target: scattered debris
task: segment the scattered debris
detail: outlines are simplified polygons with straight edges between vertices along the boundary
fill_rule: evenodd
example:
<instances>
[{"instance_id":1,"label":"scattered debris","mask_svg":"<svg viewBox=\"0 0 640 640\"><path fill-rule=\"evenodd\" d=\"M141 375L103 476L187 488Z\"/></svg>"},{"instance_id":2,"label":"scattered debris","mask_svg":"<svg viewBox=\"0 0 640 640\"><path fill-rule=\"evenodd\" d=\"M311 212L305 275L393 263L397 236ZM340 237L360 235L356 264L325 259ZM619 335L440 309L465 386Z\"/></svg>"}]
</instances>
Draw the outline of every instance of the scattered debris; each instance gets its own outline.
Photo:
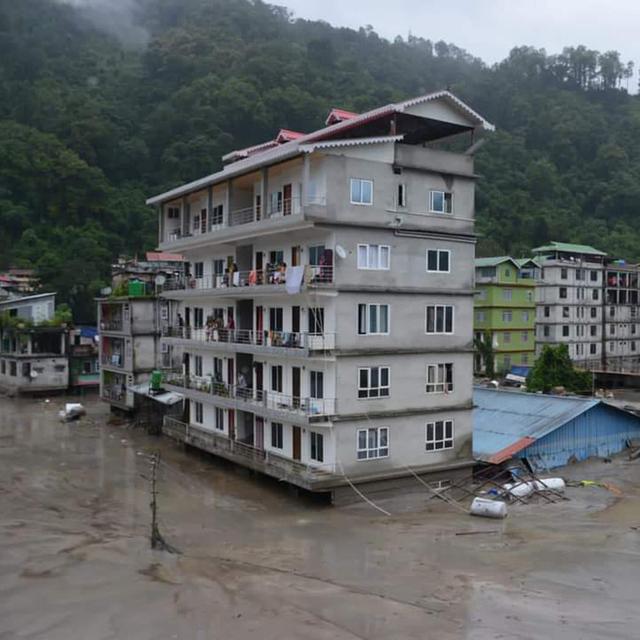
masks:
<instances>
[{"instance_id":1,"label":"scattered debris","mask_svg":"<svg viewBox=\"0 0 640 640\"><path fill-rule=\"evenodd\" d=\"M505 502L498 500L493 500L477 497L472 500L470 510L470 514L476 516L499 519L507 518L507 506Z\"/></svg>"},{"instance_id":2,"label":"scattered debris","mask_svg":"<svg viewBox=\"0 0 640 640\"><path fill-rule=\"evenodd\" d=\"M77 420L82 416L86 415L86 411L81 403L66 403L65 408L60 410L59 415L62 420L67 422Z\"/></svg>"},{"instance_id":3,"label":"scattered debris","mask_svg":"<svg viewBox=\"0 0 640 640\"><path fill-rule=\"evenodd\" d=\"M467 531L455 532L455 536L480 535L483 534L497 534L502 532L499 530L473 530L471 531Z\"/></svg>"}]
</instances>

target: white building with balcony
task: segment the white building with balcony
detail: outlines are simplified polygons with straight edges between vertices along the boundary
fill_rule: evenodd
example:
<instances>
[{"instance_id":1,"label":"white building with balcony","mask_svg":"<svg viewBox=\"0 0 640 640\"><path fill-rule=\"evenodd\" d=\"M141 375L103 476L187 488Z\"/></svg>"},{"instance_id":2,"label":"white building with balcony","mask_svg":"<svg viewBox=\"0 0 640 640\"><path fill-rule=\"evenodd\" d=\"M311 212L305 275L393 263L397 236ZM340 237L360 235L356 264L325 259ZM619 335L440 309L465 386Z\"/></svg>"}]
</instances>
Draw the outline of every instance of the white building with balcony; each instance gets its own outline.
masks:
<instances>
[{"instance_id":1,"label":"white building with balcony","mask_svg":"<svg viewBox=\"0 0 640 640\"><path fill-rule=\"evenodd\" d=\"M180 440L313 491L331 492L337 501L350 494L347 477L366 492L406 484L419 487L413 473L441 482L469 472L471 462L472 340L474 258L474 135L494 128L455 96L443 91L359 115L333 110L325 127L307 135L283 130L272 142L227 154L225 169L147 200L158 209L160 250L182 253L188 262L187 276L166 282L162 296L171 303L161 331L166 350L183 349L183 367L167 375L167 386L184 393L189 401L185 421L165 420L165 432ZM462 136L470 138L467 152L456 153L439 148L439 142Z\"/></svg>"}]
</instances>

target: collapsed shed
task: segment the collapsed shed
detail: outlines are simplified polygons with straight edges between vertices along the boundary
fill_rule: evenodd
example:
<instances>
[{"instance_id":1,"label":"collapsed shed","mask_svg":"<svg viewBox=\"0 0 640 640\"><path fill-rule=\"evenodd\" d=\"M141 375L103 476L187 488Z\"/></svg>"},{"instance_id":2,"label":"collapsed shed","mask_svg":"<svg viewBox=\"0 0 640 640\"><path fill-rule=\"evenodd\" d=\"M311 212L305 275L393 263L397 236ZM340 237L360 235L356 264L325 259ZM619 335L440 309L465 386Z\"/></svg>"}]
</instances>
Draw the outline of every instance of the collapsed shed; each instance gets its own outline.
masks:
<instances>
[{"instance_id":1,"label":"collapsed shed","mask_svg":"<svg viewBox=\"0 0 640 640\"><path fill-rule=\"evenodd\" d=\"M592 457L605 457L618 453L628 446L630 441L640 439L640 417L595 398L565 397L481 388L476 388L474 392L473 445L474 458L492 464L500 464L514 458L525 460L532 470L547 470Z\"/></svg>"}]
</instances>

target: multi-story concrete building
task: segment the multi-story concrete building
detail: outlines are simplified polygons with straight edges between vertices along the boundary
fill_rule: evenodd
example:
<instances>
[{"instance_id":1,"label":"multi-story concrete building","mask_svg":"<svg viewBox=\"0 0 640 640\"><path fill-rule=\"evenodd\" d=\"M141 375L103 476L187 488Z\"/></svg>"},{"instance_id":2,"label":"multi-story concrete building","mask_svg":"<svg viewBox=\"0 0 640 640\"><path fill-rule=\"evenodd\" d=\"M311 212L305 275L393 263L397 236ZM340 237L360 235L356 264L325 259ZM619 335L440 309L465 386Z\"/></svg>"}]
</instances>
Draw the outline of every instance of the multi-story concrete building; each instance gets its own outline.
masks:
<instances>
[{"instance_id":1,"label":"multi-story concrete building","mask_svg":"<svg viewBox=\"0 0 640 640\"><path fill-rule=\"evenodd\" d=\"M640 371L640 265L629 264L621 260L605 260L603 327L603 339L602 360L600 368L604 371L623 372L636 372Z\"/></svg>"},{"instance_id":2,"label":"multi-story concrete building","mask_svg":"<svg viewBox=\"0 0 640 640\"><path fill-rule=\"evenodd\" d=\"M529 366L533 364L535 353L535 282L539 269L535 261L531 259L517 260L506 256L475 259L476 288L474 330L477 339L492 342L495 372L508 373L512 366ZM484 371L485 363L477 360L482 357L477 353L476 371Z\"/></svg>"},{"instance_id":3,"label":"multi-story concrete building","mask_svg":"<svg viewBox=\"0 0 640 640\"><path fill-rule=\"evenodd\" d=\"M358 115L333 110L325 128L306 135L283 130L275 141L228 154L224 170L147 200L159 210L160 250L182 253L189 264L187 277L168 283L163 296L173 302L162 342L185 351L184 364L167 386L189 398L186 421L165 420L165 432L183 441L314 491L330 491L337 497L348 487L345 476L374 490L378 481L417 482L409 469L437 480L469 472L471 445L474 228L473 133L492 126L449 92L439 92ZM439 140L463 134L471 137L468 152L456 153L436 148Z\"/></svg>"},{"instance_id":4,"label":"multi-story concrete building","mask_svg":"<svg viewBox=\"0 0 640 640\"><path fill-rule=\"evenodd\" d=\"M69 328L66 323L55 321L55 293L44 293L14 298L0 302L0 390L9 394L29 394L59 392L66 390L69 384L68 343Z\"/></svg>"},{"instance_id":5,"label":"multi-story concrete building","mask_svg":"<svg viewBox=\"0 0 640 640\"><path fill-rule=\"evenodd\" d=\"M100 379L100 396L117 409L128 411L134 409L134 393L131 387L148 380L152 371L162 364L159 351L160 315L158 299L154 296L128 296L122 297L102 298L98 300L98 315L99 345L101 372Z\"/></svg>"},{"instance_id":6,"label":"multi-story concrete building","mask_svg":"<svg viewBox=\"0 0 640 640\"><path fill-rule=\"evenodd\" d=\"M532 250L540 267L540 276L536 282L536 351L538 355L544 344L567 344L572 361L585 366L593 366L601 363L604 321L603 314L603 285L605 253L590 246L554 242Z\"/></svg>"}]
</instances>

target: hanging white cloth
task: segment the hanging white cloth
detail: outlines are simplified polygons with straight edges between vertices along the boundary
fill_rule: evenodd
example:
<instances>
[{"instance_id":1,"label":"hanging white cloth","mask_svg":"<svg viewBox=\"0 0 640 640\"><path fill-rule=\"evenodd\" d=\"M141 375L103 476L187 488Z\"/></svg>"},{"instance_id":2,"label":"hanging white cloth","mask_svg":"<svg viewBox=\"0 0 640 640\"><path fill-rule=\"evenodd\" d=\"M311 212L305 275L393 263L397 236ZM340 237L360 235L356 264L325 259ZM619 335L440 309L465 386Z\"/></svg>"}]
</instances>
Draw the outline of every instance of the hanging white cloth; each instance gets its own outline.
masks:
<instances>
[{"instance_id":1,"label":"hanging white cloth","mask_svg":"<svg viewBox=\"0 0 640 640\"><path fill-rule=\"evenodd\" d=\"M300 292L304 273L304 266L288 266L286 272L286 289L288 294L292 295Z\"/></svg>"}]
</instances>

